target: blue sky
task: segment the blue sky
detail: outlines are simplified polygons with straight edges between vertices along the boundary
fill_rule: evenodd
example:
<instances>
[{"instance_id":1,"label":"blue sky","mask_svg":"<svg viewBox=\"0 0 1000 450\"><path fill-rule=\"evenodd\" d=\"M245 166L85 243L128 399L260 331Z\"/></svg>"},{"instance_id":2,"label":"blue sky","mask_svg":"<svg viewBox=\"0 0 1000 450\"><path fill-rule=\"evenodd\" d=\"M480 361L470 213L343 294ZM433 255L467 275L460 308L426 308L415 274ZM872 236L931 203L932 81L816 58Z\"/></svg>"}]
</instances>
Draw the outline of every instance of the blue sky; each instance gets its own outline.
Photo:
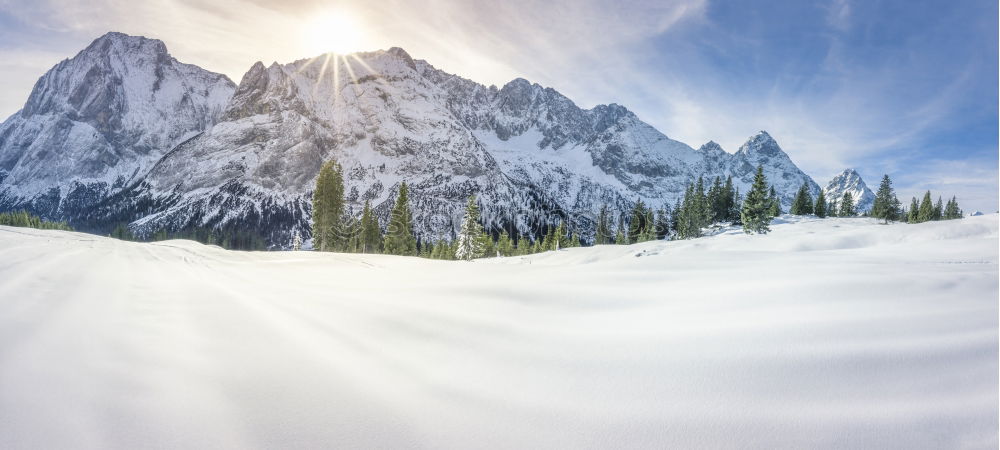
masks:
<instances>
[{"instance_id":1,"label":"blue sky","mask_svg":"<svg viewBox=\"0 0 1000 450\"><path fill-rule=\"evenodd\" d=\"M213 0L148 0L137 4L119 0L42 0L31 2L0 0L0 116L19 110L36 78L60 59L71 56L105 31L113 30L163 39L175 58L227 74L236 81L256 60L286 62L312 55L324 45L307 32L316 17L332 12L349 17L361 32L354 43L360 50L399 46L439 67L484 83L501 85L517 76L555 88L584 107L613 102L623 104L669 136L696 147L712 139L731 152L760 128L770 132L798 165L822 185L844 168L853 167L873 186L883 173L890 173L903 200L928 189L943 195L958 195L963 208L996 211L998 200L998 13L996 0L930 1L831 0L815 1L666 0L629 2L512 0L507 2L427 1Z\"/></svg>"}]
</instances>

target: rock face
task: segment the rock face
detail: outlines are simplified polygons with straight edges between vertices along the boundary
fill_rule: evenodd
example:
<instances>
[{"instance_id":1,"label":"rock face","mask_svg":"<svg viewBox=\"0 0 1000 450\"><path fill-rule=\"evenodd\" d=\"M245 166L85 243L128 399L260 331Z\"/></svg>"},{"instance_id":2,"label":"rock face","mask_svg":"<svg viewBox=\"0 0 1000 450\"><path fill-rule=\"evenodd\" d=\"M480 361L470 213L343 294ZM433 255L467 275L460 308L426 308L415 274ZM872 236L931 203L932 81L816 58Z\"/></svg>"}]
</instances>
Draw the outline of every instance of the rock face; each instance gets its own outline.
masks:
<instances>
[{"instance_id":1,"label":"rock face","mask_svg":"<svg viewBox=\"0 0 1000 450\"><path fill-rule=\"evenodd\" d=\"M27 208L49 217L72 218L141 179L148 169L177 144L213 125L236 87L226 76L179 62L168 54L162 41L109 32L72 58L59 63L37 81L23 109L0 125L0 209Z\"/></svg>"},{"instance_id":2,"label":"rock face","mask_svg":"<svg viewBox=\"0 0 1000 450\"><path fill-rule=\"evenodd\" d=\"M586 237L592 234L592 219L602 204L625 213L637 199L655 207L674 203L697 177L731 177L745 194L759 164L788 208L797 189L805 183L816 196L820 187L798 168L765 131L754 135L733 155L711 141L697 150L662 134L622 106L611 104L584 110L554 90L517 78L501 88L485 86L439 70L398 48L339 56L330 54L285 64L254 64L235 89L221 76L175 62L158 41L112 34L96 41L83 53L161 55L136 66L146 67L159 60L175 74L185 67L187 77L169 76L184 102L159 99L155 74L168 72L168 68L122 73L113 86L125 86L130 108L91 108L103 123L133 123L113 139L94 137L98 144L117 149L115 163L80 163L61 172L85 180L108 183L105 196L85 214L67 214L66 199L50 213L99 227L127 221L138 234L200 226L250 230L265 236L272 245L285 246L296 229L308 236L312 185L323 161L334 159L344 168L348 208L356 215L368 200L384 225L400 182L408 182L417 235L423 239L452 238L469 195L478 195L486 227L535 234L544 226L564 220ZM0 167L10 172L3 184L7 198L23 198L22 187L33 186L35 193L62 187L61 180L13 174L27 170L33 161L17 149L55 138L43 129L28 137L8 138L9 130L37 129L18 124L40 103L29 100L29 105L0 128ZM93 154L91 143L64 139L46 148ZM80 59L80 55L45 74L39 86L65 65ZM68 87L58 95L72 98L74 90ZM145 122L132 118L137 108ZM159 106L174 112L161 116Z\"/></svg>"},{"instance_id":3,"label":"rock face","mask_svg":"<svg viewBox=\"0 0 1000 450\"><path fill-rule=\"evenodd\" d=\"M824 190L824 194L828 201L836 201L839 203L845 192L850 192L859 214L870 210L874 202L875 194L870 190L857 172L853 169L847 169L835 177L829 182Z\"/></svg>"}]
</instances>

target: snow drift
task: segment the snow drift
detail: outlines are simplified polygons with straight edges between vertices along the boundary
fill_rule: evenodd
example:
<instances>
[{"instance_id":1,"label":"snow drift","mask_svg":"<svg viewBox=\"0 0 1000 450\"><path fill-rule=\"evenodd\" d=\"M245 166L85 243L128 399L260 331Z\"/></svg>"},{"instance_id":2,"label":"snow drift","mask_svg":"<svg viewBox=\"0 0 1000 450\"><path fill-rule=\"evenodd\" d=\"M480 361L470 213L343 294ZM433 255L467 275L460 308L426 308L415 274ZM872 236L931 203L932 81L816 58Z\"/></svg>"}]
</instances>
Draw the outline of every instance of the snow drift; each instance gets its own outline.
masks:
<instances>
[{"instance_id":1,"label":"snow drift","mask_svg":"<svg viewBox=\"0 0 1000 450\"><path fill-rule=\"evenodd\" d=\"M187 241L132 243L75 233L0 227L0 448L296 447L381 448L773 448L995 448L997 444L998 223L996 214L945 222L884 226L867 219L779 219L768 236L747 236L735 229L697 240L572 249L519 258L450 262L401 257L297 252L265 253L232 252Z\"/></svg>"}]
</instances>

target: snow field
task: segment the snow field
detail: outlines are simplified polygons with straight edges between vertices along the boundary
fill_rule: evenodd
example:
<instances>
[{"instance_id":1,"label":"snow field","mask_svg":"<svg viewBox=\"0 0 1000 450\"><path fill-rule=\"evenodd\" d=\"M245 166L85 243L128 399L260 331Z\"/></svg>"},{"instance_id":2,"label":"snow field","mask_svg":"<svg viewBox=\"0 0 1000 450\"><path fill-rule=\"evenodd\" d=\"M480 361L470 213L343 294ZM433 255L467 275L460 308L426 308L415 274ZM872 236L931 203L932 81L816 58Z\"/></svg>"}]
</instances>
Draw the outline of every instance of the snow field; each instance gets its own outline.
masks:
<instances>
[{"instance_id":1,"label":"snow field","mask_svg":"<svg viewBox=\"0 0 1000 450\"><path fill-rule=\"evenodd\" d=\"M776 448L993 448L997 447L998 229L997 214L945 222L881 225L867 219L809 219L786 216L775 221L768 236L748 236L732 228L698 240L570 249L524 257L455 262L386 256L300 252L236 253L187 241L132 243L77 233L0 227L0 448L310 448Z\"/></svg>"}]
</instances>

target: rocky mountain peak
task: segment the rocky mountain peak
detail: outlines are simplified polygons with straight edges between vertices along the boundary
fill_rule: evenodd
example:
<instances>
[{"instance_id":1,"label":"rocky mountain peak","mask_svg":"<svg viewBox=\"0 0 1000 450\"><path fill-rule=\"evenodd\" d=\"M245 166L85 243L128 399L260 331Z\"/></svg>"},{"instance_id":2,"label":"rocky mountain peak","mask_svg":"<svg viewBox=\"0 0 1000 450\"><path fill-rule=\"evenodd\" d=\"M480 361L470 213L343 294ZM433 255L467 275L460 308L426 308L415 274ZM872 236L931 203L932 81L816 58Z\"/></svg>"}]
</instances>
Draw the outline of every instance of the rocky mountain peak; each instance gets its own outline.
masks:
<instances>
[{"instance_id":1,"label":"rocky mountain peak","mask_svg":"<svg viewBox=\"0 0 1000 450\"><path fill-rule=\"evenodd\" d=\"M829 182L824 190L824 194L828 200L839 201L843 196L845 192L850 192L855 203L858 212L863 212L869 210L873 204L875 196L858 173L854 169L848 168L836 176Z\"/></svg>"},{"instance_id":2,"label":"rocky mountain peak","mask_svg":"<svg viewBox=\"0 0 1000 450\"><path fill-rule=\"evenodd\" d=\"M780 147L770 134L762 130L748 139L740 148L737 153L741 154L763 156L786 156Z\"/></svg>"},{"instance_id":3,"label":"rocky mountain peak","mask_svg":"<svg viewBox=\"0 0 1000 450\"><path fill-rule=\"evenodd\" d=\"M101 36L72 58L62 61L47 72L37 81L23 109L0 127L0 171L8 172L0 186L0 196L11 202L27 201L43 192L56 196L47 203L57 211L60 197L86 186L88 201L94 200L142 175L145 170L180 141L208 127L216 121L236 86L224 75L179 62L168 54L165 44L158 40L112 32ZM36 208L40 213L49 213L45 208Z\"/></svg>"}]
</instances>

